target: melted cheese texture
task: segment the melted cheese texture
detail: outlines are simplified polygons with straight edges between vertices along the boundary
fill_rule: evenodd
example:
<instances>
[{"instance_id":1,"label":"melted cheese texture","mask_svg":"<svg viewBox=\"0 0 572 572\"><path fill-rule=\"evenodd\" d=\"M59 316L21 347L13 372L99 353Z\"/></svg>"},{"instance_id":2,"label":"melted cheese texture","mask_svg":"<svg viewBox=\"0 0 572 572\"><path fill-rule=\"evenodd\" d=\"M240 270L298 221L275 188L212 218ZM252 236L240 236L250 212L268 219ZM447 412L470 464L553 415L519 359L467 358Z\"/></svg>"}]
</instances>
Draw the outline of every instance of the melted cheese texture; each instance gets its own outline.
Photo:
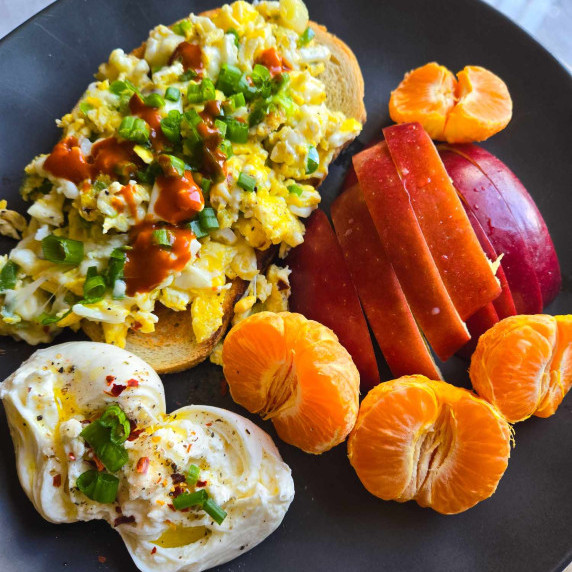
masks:
<instances>
[{"instance_id":1,"label":"melted cheese texture","mask_svg":"<svg viewBox=\"0 0 572 572\"><path fill-rule=\"evenodd\" d=\"M138 567L144 571L200 571L228 561L262 541L279 526L293 498L294 488L289 467L282 460L272 440L265 432L243 417L219 408L191 405L166 415L163 384L155 372L139 358L114 346L90 342L71 342L38 351L0 385L0 396L3 400L16 452L18 475L25 492L43 517L55 523L103 519L118 530ZM80 434L87 422L97 418L111 403L117 403L140 432L134 440L124 442L130 460L114 475L119 479L117 501L109 504L101 504L86 497L75 485L80 474L93 468L91 452ZM201 510L175 511L172 506L173 496L188 489L181 481L191 464L200 468L199 486L228 514L220 526ZM113 387L126 386L117 397L113 395Z\"/></svg>"}]
</instances>

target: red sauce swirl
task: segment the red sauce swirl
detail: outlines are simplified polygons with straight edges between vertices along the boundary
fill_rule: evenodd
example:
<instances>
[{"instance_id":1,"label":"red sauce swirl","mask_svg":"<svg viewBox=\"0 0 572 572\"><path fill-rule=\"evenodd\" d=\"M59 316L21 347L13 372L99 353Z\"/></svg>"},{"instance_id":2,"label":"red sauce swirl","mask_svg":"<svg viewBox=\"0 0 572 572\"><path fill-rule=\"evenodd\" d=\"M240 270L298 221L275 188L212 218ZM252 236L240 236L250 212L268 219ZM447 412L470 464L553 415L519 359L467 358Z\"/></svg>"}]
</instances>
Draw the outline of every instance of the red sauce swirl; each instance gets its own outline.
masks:
<instances>
[{"instance_id":1,"label":"red sauce swirl","mask_svg":"<svg viewBox=\"0 0 572 572\"><path fill-rule=\"evenodd\" d=\"M290 68L284 61L281 57L277 52L275 48L269 48L260 54L256 61L256 63L260 64L268 68L269 71L272 76L273 77L282 73L289 70Z\"/></svg>"},{"instance_id":2,"label":"red sauce swirl","mask_svg":"<svg viewBox=\"0 0 572 572\"><path fill-rule=\"evenodd\" d=\"M56 144L51 153L44 162L44 169L56 177L65 179L77 184L91 176L91 166L87 161L79 145L76 137L70 136Z\"/></svg>"},{"instance_id":3,"label":"red sauce swirl","mask_svg":"<svg viewBox=\"0 0 572 572\"><path fill-rule=\"evenodd\" d=\"M161 224L144 222L134 227L130 230L131 249L127 251L124 272L127 287L126 291L128 296L151 291L158 286L168 277L169 273L181 271L191 259L191 242L194 236L190 229L182 229L175 227L167 227L173 238L172 245L168 248L156 245L153 238L153 230L166 227Z\"/></svg>"},{"instance_id":4,"label":"red sauce swirl","mask_svg":"<svg viewBox=\"0 0 572 572\"><path fill-rule=\"evenodd\" d=\"M178 45L169 59L169 65L178 60L181 62L185 71L190 70L194 71L199 76L201 76L203 71L204 65L202 59L202 51L200 45L192 44L186 41L183 41Z\"/></svg>"},{"instance_id":5,"label":"red sauce swirl","mask_svg":"<svg viewBox=\"0 0 572 572\"><path fill-rule=\"evenodd\" d=\"M191 171L186 171L182 177L167 176L163 175L157 177L156 182L159 188L159 195L155 203L154 208L156 214L166 221L172 224L177 224L191 219L204 208L204 199L201 190L194 180Z\"/></svg>"},{"instance_id":6,"label":"red sauce swirl","mask_svg":"<svg viewBox=\"0 0 572 572\"><path fill-rule=\"evenodd\" d=\"M143 162L133 150L134 144L128 141L119 141L113 137L101 140L92 146L91 156L92 166L92 177L95 178L100 174L104 174L114 177L121 175L130 177L134 176L139 167L143 166Z\"/></svg>"}]
</instances>

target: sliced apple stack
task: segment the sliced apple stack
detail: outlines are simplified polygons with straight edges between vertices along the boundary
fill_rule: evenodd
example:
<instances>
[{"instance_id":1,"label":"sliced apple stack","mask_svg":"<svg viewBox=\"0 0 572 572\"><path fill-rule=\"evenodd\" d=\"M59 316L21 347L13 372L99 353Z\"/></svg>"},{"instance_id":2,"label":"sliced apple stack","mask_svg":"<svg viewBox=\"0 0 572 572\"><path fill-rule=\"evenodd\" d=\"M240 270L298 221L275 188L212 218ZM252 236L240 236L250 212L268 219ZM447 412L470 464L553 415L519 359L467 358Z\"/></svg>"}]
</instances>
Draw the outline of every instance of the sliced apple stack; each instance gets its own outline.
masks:
<instances>
[{"instance_id":1,"label":"sliced apple stack","mask_svg":"<svg viewBox=\"0 0 572 572\"><path fill-rule=\"evenodd\" d=\"M354 168L348 173L343 191L330 208L338 241L321 210L310 218L304 244L290 254L288 262L292 268L292 308L331 327L347 346L362 374L363 388L377 382L371 371L373 350L359 301L394 377L418 373L437 380L441 375L427 343L443 362L456 353L470 355L479 336L503 318L519 313L538 313L556 296L560 287L560 271L552 240L537 207L516 176L501 161L475 145L446 145L438 150L419 123L407 123L383 129L385 139L353 157Z\"/></svg>"}]
</instances>

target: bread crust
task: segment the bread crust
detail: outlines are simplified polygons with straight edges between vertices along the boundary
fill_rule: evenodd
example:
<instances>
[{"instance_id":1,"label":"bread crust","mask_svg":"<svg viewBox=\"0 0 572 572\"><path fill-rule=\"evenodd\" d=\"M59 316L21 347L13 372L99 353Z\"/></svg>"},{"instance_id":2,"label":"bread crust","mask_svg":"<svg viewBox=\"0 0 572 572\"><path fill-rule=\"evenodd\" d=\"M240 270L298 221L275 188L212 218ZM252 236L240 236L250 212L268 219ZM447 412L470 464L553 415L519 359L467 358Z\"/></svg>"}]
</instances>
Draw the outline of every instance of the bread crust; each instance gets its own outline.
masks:
<instances>
[{"instance_id":1,"label":"bread crust","mask_svg":"<svg viewBox=\"0 0 572 572\"><path fill-rule=\"evenodd\" d=\"M234 305L247 289L247 282L237 278L232 283L225 296L223 307L224 314L221 327L209 338L201 343L197 343L192 327L191 310L181 311L170 310L161 304L157 305L155 314L159 317L154 333L144 334L133 331L127 332L126 349L139 356L152 366L159 374L179 372L196 366L207 358L226 332L232 318ZM314 30L318 42L327 45L333 55L320 79L324 82L330 108L335 111L342 111L346 116L355 118L363 124L367 118L364 103L364 81L357 59L349 47L341 40L328 32L326 28L314 22L309 22L310 27ZM103 330L99 323L82 320L82 330L94 341L104 341ZM257 253L260 269L265 271L278 249L272 248L266 251ZM146 44L145 42L130 53L140 58L144 56ZM201 16L213 18L219 10L215 9L201 13ZM336 151L335 157L343 150L344 146ZM317 187L324 179L316 181Z\"/></svg>"}]
</instances>

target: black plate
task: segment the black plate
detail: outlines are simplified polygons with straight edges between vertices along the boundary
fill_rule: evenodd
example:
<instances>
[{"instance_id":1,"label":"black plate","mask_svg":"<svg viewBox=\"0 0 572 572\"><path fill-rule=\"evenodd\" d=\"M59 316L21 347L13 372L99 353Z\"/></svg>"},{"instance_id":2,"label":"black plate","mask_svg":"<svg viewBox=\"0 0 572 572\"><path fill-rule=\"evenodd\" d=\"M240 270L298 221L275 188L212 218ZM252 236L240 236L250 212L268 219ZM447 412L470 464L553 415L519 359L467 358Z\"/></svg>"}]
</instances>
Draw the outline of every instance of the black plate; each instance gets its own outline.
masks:
<instances>
[{"instance_id":1,"label":"black plate","mask_svg":"<svg viewBox=\"0 0 572 572\"><path fill-rule=\"evenodd\" d=\"M518 425L512 459L495 495L464 514L446 517L412 503L400 504L381 501L365 492L349 464L343 445L317 458L277 442L285 460L292 468L297 495L281 527L262 545L219 570L279 571L420 570L471 570L536 571L561 570L572 558L572 454L572 400L568 397L552 419L534 419ZM345 40L355 50L364 73L369 120L360 140L367 141L388 123L388 96L406 71L433 59L456 71L468 64L480 64L499 74L508 83L516 110L510 126L485 146L512 167L535 198L551 230L563 269L565 290L549 310L561 314L572 309L569 291L572 263L569 228L572 213L570 148L572 79L550 54L504 17L477 0L354 0L350 1L308 0L311 16ZM17 196L23 168L35 154L49 151L59 136L53 120L69 111L113 48L134 49L156 23L172 23L190 12L215 7L216 1L155 0L61 0L0 41L0 86L2 114L0 125L0 195L23 212L24 205ZM0 419L0 569L24 572L67 568L79 571L135 569L119 537L104 522L52 526L37 514L19 486L7 424ZM189 403L208 403L245 413L220 391L221 370L205 363L190 372L164 377L169 409ZM0 345L5 352L0 358L0 379L12 372L34 349L2 338ZM338 191L348 156L339 159L323 188L326 206ZM465 385L467 364L455 358L444 368L449 380ZM255 420L274 436L271 424ZM12 243L4 239L0 246L5 253ZM65 334L59 342L74 338Z\"/></svg>"}]
</instances>

